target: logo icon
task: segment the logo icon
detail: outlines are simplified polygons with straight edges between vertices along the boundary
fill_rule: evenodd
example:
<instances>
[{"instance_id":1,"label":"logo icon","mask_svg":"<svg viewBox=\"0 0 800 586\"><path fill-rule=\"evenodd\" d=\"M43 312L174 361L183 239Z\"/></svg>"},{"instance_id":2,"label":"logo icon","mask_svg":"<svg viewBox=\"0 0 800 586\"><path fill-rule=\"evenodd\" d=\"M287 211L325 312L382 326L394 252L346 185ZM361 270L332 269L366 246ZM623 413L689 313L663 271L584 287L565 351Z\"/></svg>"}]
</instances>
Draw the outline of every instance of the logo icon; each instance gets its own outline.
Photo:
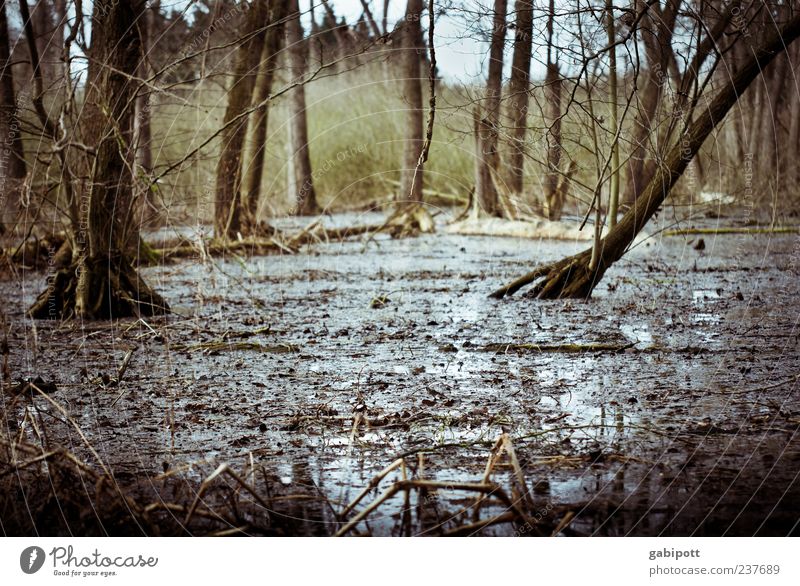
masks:
<instances>
[{"instance_id":1,"label":"logo icon","mask_svg":"<svg viewBox=\"0 0 800 586\"><path fill-rule=\"evenodd\" d=\"M23 572L27 574L33 574L41 569L45 561L45 553L42 548L35 546L24 548L20 556L20 566Z\"/></svg>"}]
</instances>

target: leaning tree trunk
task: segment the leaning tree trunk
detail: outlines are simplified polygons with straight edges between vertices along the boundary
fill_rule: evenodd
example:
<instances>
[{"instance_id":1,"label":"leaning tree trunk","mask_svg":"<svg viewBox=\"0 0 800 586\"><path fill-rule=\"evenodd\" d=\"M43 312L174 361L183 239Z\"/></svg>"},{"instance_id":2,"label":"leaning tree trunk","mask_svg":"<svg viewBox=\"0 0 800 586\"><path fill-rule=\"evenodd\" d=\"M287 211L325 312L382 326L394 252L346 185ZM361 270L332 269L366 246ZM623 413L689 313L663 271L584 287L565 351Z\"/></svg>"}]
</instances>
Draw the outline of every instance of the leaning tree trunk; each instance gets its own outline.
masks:
<instances>
[{"instance_id":1,"label":"leaning tree trunk","mask_svg":"<svg viewBox=\"0 0 800 586\"><path fill-rule=\"evenodd\" d=\"M76 239L78 264L55 274L46 289L39 297L29 311L30 316L36 318L52 318L73 315L88 319L103 319L140 315L153 315L169 311L166 302L146 285L132 266L126 252L131 218L129 211L132 194L131 160L125 160L130 152L136 87L134 76L139 59L140 41L138 30L130 24L137 22L145 2L128 3L115 0L95 0L86 98L80 121L84 129L84 139L94 152L88 189L84 196L88 202Z\"/></svg>"},{"instance_id":2,"label":"leaning tree trunk","mask_svg":"<svg viewBox=\"0 0 800 586\"><path fill-rule=\"evenodd\" d=\"M511 75L509 86L509 110L512 123L511 136L511 151L508 162L508 189L513 194L518 195L522 193L523 187L525 152L525 145L529 99L530 69L532 52L533 16L532 2L528 0L517 0L515 4L516 22L516 27Z\"/></svg>"},{"instance_id":3,"label":"leaning tree trunk","mask_svg":"<svg viewBox=\"0 0 800 586\"><path fill-rule=\"evenodd\" d=\"M476 177L476 199L483 211L488 215L497 216L501 215L497 189L494 178L499 166L497 146L499 129L505 37L507 4L507 0L495 0L487 82L483 110L480 114L477 130Z\"/></svg>"},{"instance_id":4,"label":"leaning tree trunk","mask_svg":"<svg viewBox=\"0 0 800 586\"><path fill-rule=\"evenodd\" d=\"M530 295L542 299L571 298L588 298L607 270L624 255L629 246L662 204L706 139L736 103L739 97L775 57L784 51L800 34L800 14L750 52L750 56L739 71L728 81L698 118L693 121L671 149L640 197L614 228L602 240L596 262L592 264L592 249L540 267L491 294L496 299L512 294L528 284L536 283Z\"/></svg>"},{"instance_id":5,"label":"leaning tree trunk","mask_svg":"<svg viewBox=\"0 0 800 586\"><path fill-rule=\"evenodd\" d=\"M402 73L403 95L406 109L405 140L403 151L403 162L399 201L419 202L423 201L423 166L418 164L424 143L423 128L424 124L421 67L421 57L425 50L421 22L421 15L423 8L423 0L408 0L404 27L402 55Z\"/></svg>"},{"instance_id":6,"label":"leaning tree trunk","mask_svg":"<svg viewBox=\"0 0 800 586\"><path fill-rule=\"evenodd\" d=\"M290 116L293 164L296 190L296 200L294 212L297 215L312 215L319 212L313 180L309 151L307 116L304 81L306 70L307 44L305 40L300 18L298 0L288 0L289 17L286 26L286 40L290 64L289 71L291 82L296 85L290 92Z\"/></svg>"},{"instance_id":7,"label":"leaning tree trunk","mask_svg":"<svg viewBox=\"0 0 800 586\"><path fill-rule=\"evenodd\" d=\"M2 143L0 153L0 235L5 231L3 219L7 209L16 209L16 204L27 174L27 167L25 161L12 70L10 59L10 48L7 17L7 3L3 1L0 10L0 61L4 64L0 70L0 133L2 133Z\"/></svg>"},{"instance_id":8,"label":"leaning tree trunk","mask_svg":"<svg viewBox=\"0 0 800 586\"><path fill-rule=\"evenodd\" d=\"M252 156L246 171L244 186L242 196L244 200L242 205L244 216L242 220L246 230L251 232L257 229L257 214L261 193L261 188L266 152L266 139L268 127L270 105L268 101L271 92L284 32L282 22L286 14L286 2L271 2L269 21L271 25L266 33L260 69L253 92L252 105L256 108L252 115L251 126Z\"/></svg>"},{"instance_id":9,"label":"leaning tree trunk","mask_svg":"<svg viewBox=\"0 0 800 586\"><path fill-rule=\"evenodd\" d=\"M256 0L248 15L244 35L247 40L238 49L234 68L232 84L228 92L228 102L223 121L223 130L221 134L221 150L216 171L216 191L214 221L214 231L216 237L223 240L234 238L242 231L241 219L242 215L240 191L241 187L242 155L248 124L246 111L250 104L255 77L254 73L263 49L267 19L267 0Z\"/></svg>"}]
</instances>

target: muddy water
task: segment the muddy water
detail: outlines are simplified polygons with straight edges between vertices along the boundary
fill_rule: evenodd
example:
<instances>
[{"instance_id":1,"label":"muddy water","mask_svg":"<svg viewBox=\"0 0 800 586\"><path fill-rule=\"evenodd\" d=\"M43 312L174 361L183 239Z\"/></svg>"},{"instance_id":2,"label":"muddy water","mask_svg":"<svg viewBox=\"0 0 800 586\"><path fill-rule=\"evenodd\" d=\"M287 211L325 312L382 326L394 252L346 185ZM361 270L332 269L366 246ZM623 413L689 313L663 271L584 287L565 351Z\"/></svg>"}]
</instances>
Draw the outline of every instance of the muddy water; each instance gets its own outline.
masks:
<instances>
[{"instance_id":1,"label":"muddy water","mask_svg":"<svg viewBox=\"0 0 800 586\"><path fill-rule=\"evenodd\" d=\"M705 236L706 249L697 252L687 237L653 238L638 246L605 276L592 301L539 302L519 296L501 301L486 299L492 289L538 263L581 250L577 243L438 235L409 239L319 245L302 255L190 262L144 270L146 278L166 296L176 314L147 322L87 323L29 322L22 312L43 285L43 275L31 273L0 285L10 319L11 377L41 377L59 388L52 396L64 406L120 481L155 477L168 467L198 480L223 461L242 471L254 464L268 471L262 482L272 493L317 495L294 508L298 534L330 534L338 527L335 515L376 473L400 455L408 455L410 473L420 474L418 453L424 453L424 478L452 482L480 481L493 441L504 431L511 436L536 508L551 525L573 512L567 534L626 535L780 535L797 532L800 458L798 384L797 274L796 235ZM473 495L444 490L415 511L413 533L432 534L470 519ZM357 528L361 533L399 534L403 496L395 497ZM64 444L91 459L74 430L58 422L53 409L39 399L36 408L53 415L49 441ZM101 377L115 376L125 354L135 350L121 385L104 384ZM501 461L491 479L509 487L512 469ZM12 427L22 420L24 406L18 403L5 414ZM544 349L560 344L586 345L585 351L555 352ZM485 534L514 534L513 526L486 528ZM591 351L595 344L616 345L620 351ZM401 476L399 470L385 479L386 486ZM357 412L363 421L352 431Z\"/></svg>"}]
</instances>

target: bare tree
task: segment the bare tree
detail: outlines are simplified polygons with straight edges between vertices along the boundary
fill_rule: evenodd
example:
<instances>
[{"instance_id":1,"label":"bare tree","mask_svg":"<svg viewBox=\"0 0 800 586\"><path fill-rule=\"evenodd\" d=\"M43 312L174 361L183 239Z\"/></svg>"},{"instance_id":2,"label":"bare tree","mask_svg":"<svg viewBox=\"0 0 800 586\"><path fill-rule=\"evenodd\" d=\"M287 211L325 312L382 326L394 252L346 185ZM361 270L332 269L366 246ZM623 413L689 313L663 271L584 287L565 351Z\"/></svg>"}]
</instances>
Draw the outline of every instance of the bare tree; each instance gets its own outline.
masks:
<instances>
[{"instance_id":1,"label":"bare tree","mask_svg":"<svg viewBox=\"0 0 800 586\"><path fill-rule=\"evenodd\" d=\"M506 0L495 0L494 5L488 76L482 111L476 114L477 127L476 138L477 155L476 166L476 183L475 188L477 200L483 211L489 215L496 216L501 214L495 178L499 164L497 147L499 130L505 38L506 34L506 20L507 4Z\"/></svg>"},{"instance_id":2,"label":"bare tree","mask_svg":"<svg viewBox=\"0 0 800 586\"><path fill-rule=\"evenodd\" d=\"M256 108L251 117L250 125L251 131L252 154L251 159L245 169L246 178L242 195L245 200L243 207L247 217L242 222L249 225L249 230L255 229L258 207L261 196L261 189L266 151L266 140L270 106L268 99L271 92L284 33L284 21L286 14L286 2L270 2L269 28L266 34L260 68L253 93L252 106Z\"/></svg>"},{"instance_id":3,"label":"bare tree","mask_svg":"<svg viewBox=\"0 0 800 586\"><path fill-rule=\"evenodd\" d=\"M546 168L544 183L544 196L547 215L550 220L558 220L561 216L565 201L565 192L559 187L562 185L559 167L561 161L562 147L561 125L562 117L562 82L558 64L557 49L554 44L555 0L550 0L547 21L547 65L545 81L545 95L544 118L547 126L546 135Z\"/></svg>"},{"instance_id":4,"label":"bare tree","mask_svg":"<svg viewBox=\"0 0 800 586\"><path fill-rule=\"evenodd\" d=\"M588 298L607 270L624 255L638 234L657 211L707 138L722 121L744 92L767 66L800 36L800 14L791 17L781 29L770 34L763 32L755 41L755 35L744 35L741 30L732 32L732 43L745 43L746 55L736 73L722 77L721 83L708 104L699 107L700 99L694 100L690 112L685 113L684 121L653 177L633 206L601 241L600 245L555 262L539 266L528 274L494 292L492 296L498 299L510 294L529 284L535 283L532 295L539 298Z\"/></svg>"},{"instance_id":5,"label":"bare tree","mask_svg":"<svg viewBox=\"0 0 800 586\"><path fill-rule=\"evenodd\" d=\"M512 123L511 134L511 151L508 163L508 187L510 192L518 195L522 193L523 187L525 152L529 98L530 74L533 34L533 3L529 0L516 0L515 6L516 20L516 26L511 75L509 86L509 110Z\"/></svg>"},{"instance_id":6,"label":"bare tree","mask_svg":"<svg viewBox=\"0 0 800 586\"><path fill-rule=\"evenodd\" d=\"M659 151L655 141L654 130L656 126L657 113L664 94L664 88L668 80L667 71L669 65L672 39L682 0L669 0L662 12L654 5L643 15L642 23L637 32L641 35L647 60L647 69L641 94L640 102L634 121L632 136L633 147L628 164L627 182L624 198L625 203L633 204L648 182L654 169L653 159L649 154ZM637 0L637 5L640 11L644 4L643 0Z\"/></svg>"},{"instance_id":7,"label":"bare tree","mask_svg":"<svg viewBox=\"0 0 800 586\"><path fill-rule=\"evenodd\" d=\"M0 70L0 133L2 133L2 143L0 153L0 234L6 231L2 218L7 209L15 209L27 172L27 166L25 160L19 120L17 102L10 56L10 43L7 16L7 3L3 2L0 8L0 62L3 66Z\"/></svg>"},{"instance_id":8,"label":"bare tree","mask_svg":"<svg viewBox=\"0 0 800 586\"><path fill-rule=\"evenodd\" d=\"M136 101L136 112L134 125L136 152L136 162L143 172L149 175L153 170L151 138L151 109L149 89L143 85ZM142 18L137 24L140 33L141 43L141 57L138 70L138 76L144 79L149 78L151 73L149 63L151 16L152 7L146 6Z\"/></svg>"},{"instance_id":9,"label":"bare tree","mask_svg":"<svg viewBox=\"0 0 800 586\"><path fill-rule=\"evenodd\" d=\"M90 182L83 196L86 200L82 220L83 227L75 236L77 265L59 271L28 312L34 318L48 318L74 314L82 318L99 319L137 315L151 315L169 311L166 302L145 284L131 264L128 254L128 239L131 217L127 212L132 196L132 165L129 159L133 128L134 104L136 91L134 75L139 62L141 49L138 28L130 25L141 18L144 2L119 2L115 0L95 0L93 11L89 69L87 79L87 90L81 123L92 158Z\"/></svg>"},{"instance_id":10,"label":"bare tree","mask_svg":"<svg viewBox=\"0 0 800 586\"><path fill-rule=\"evenodd\" d=\"M248 14L244 34L245 41L240 46L237 52L231 87L228 91L228 102L223 122L223 131L221 135L222 146L217 166L214 229L217 238L227 239L235 237L242 230L241 219L242 215L240 190L241 186L242 152L247 129L248 118L244 114L250 104L255 77L253 72L256 68L263 49L267 19L267 0L256 0Z\"/></svg>"},{"instance_id":11,"label":"bare tree","mask_svg":"<svg viewBox=\"0 0 800 586\"><path fill-rule=\"evenodd\" d=\"M304 80L306 68L308 44L305 39L300 19L298 0L288 0L288 19L286 25L286 41L289 58L289 76L295 86L290 92L289 100L290 108L291 145L296 193L296 204L294 212L298 215L311 215L319 212L313 181L309 151L307 117Z\"/></svg>"},{"instance_id":12,"label":"bare tree","mask_svg":"<svg viewBox=\"0 0 800 586\"><path fill-rule=\"evenodd\" d=\"M408 0L403 27L402 58L402 74L403 96L406 108L405 137L401 182L399 199L419 202L423 200L423 168L418 164L424 141L423 131L424 121L422 89L421 61L425 48L421 23L423 4L422 0Z\"/></svg>"},{"instance_id":13,"label":"bare tree","mask_svg":"<svg viewBox=\"0 0 800 586\"><path fill-rule=\"evenodd\" d=\"M609 99L609 124L611 131L615 134L611 146L612 152L610 165L609 198L608 218L610 227L616 226L619 204L619 142L616 136L618 128L618 100L616 46L616 34L615 19L613 9L613 0L606 0L606 12L605 16L607 36L609 48L609 85L608 89Z\"/></svg>"}]
</instances>

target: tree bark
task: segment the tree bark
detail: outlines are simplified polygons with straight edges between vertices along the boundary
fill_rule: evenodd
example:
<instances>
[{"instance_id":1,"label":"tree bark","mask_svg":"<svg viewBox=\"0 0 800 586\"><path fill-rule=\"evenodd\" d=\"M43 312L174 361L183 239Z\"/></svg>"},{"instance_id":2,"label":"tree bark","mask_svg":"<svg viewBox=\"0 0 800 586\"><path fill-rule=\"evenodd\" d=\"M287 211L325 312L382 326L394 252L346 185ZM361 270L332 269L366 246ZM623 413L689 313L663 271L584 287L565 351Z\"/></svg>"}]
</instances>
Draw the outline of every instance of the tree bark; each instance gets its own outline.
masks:
<instances>
[{"instance_id":1,"label":"tree bark","mask_svg":"<svg viewBox=\"0 0 800 586\"><path fill-rule=\"evenodd\" d=\"M136 162L145 174L150 175L153 169L151 139L151 115L150 92L149 88L143 85L140 90L136 103L135 128ZM149 59L151 18L151 8L146 7L142 18L138 24L141 40L141 55L137 75L144 80L150 77Z\"/></svg>"},{"instance_id":2,"label":"tree bark","mask_svg":"<svg viewBox=\"0 0 800 586\"><path fill-rule=\"evenodd\" d=\"M216 192L214 222L215 236L220 239L236 238L242 229L241 220L242 215L240 189L241 191L242 152L247 130L247 117L242 115L250 104L255 77L253 73L263 50L267 20L267 0L256 0L248 13L244 34L247 39L237 50L232 83L228 93L228 101L223 123L225 129L221 134L221 149L216 172Z\"/></svg>"},{"instance_id":3,"label":"tree bark","mask_svg":"<svg viewBox=\"0 0 800 586\"><path fill-rule=\"evenodd\" d=\"M764 178L772 179L771 192L779 188L777 181L781 171L777 164L780 156L779 148L782 141L779 136L781 130L778 118L782 103L788 96L784 95L783 89L787 79L788 55L784 54L775 60L763 73L765 80L764 91L762 95L763 107L755 112L761 113L761 120L756 122L761 128L759 140L755 147L762 157L761 168Z\"/></svg>"},{"instance_id":4,"label":"tree bark","mask_svg":"<svg viewBox=\"0 0 800 586\"><path fill-rule=\"evenodd\" d=\"M493 24L490 47L489 66L482 116L478 129L477 144L479 148L477 155L476 197L479 204L485 213L491 216L500 216L501 212L494 177L499 165L497 146L499 130L503 66L506 31L507 0L494 0Z\"/></svg>"},{"instance_id":5,"label":"tree bark","mask_svg":"<svg viewBox=\"0 0 800 586\"><path fill-rule=\"evenodd\" d=\"M309 151L307 117L304 82L308 44L305 40L300 18L298 0L287 0L289 14L286 26L286 40L289 57L289 72L291 83L297 84L290 92L290 118L293 162L295 177L295 205L294 214L299 215L312 215L319 212L313 180Z\"/></svg>"},{"instance_id":6,"label":"tree bark","mask_svg":"<svg viewBox=\"0 0 800 586\"><path fill-rule=\"evenodd\" d=\"M4 218L6 211L16 210L20 193L23 187L27 172L18 114L19 114L10 59L10 45L7 16L7 3L3 1L0 10L0 61L4 64L0 70L0 131L2 138L0 154L0 235L5 231Z\"/></svg>"},{"instance_id":7,"label":"tree bark","mask_svg":"<svg viewBox=\"0 0 800 586\"><path fill-rule=\"evenodd\" d=\"M613 0L606 0L606 23L608 43L611 48L609 52L609 85L608 89L610 113L609 120L609 128L616 137L618 121L618 97L616 49L614 45L616 38L615 20L613 10ZM609 200L608 215L609 227L613 228L616 225L619 205L619 141L615 139L611 146L612 152L609 182Z\"/></svg>"},{"instance_id":8,"label":"tree bark","mask_svg":"<svg viewBox=\"0 0 800 586\"><path fill-rule=\"evenodd\" d=\"M512 68L509 86L509 108L512 125L511 134L511 151L508 164L508 188L511 193L518 195L522 193L523 189L525 155L526 151L525 146L529 100L530 70L532 51L533 19L533 3L529 0L516 0L515 6L516 20L516 28L512 62Z\"/></svg>"},{"instance_id":9,"label":"tree bark","mask_svg":"<svg viewBox=\"0 0 800 586\"><path fill-rule=\"evenodd\" d=\"M544 183L544 194L548 219L559 220L562 213L565 201L565 194L559 189L560 179L559 169L562 149L561 126L561 95L562 85L556 52L553 41L555 13L554 0L550 0L547 27L548 32L547 47L547 65L544 90L545 96L544 118L547 126L546 136L547 154L546 152L547 167Z\"/></svg>"},{"instance_id":10,"label":"tree bark","mask_svg":"<svg viewBox=\"0 0 800 586\"><path fill-rule=\"evenodd\" d=\"M402 74L403 96L406 108L405 137L401 183L398 200L402 202L421 202L423 198L423 167L418 165L424 142L424 121L421 66L421 57L425 50L421 22L423 0L408 0L404 24L402 54Z\"/></svg>"},{"instance_id":11,"label":"tree bark","mask_svg":"<svg viewBox=\"0 0 800 586\"><path fill-rule=\"evenodd\" d=\"M652 131L663 94L663 88L667 80L667 71L673 33L681 0L674 0L669 2L662 16L649 13L642 18L642 25L640 29L646 54L648 68L644 83L640 105L634 120L633 149L629 159L626 187L623 201L629 205L633 204L646 185L652 173L652 167L647 164L649 151L657 149ZM655 7L650 7L651 11L655 12ZM696 71L686 75L696 75Z\"/></svg>"},{"instance_id":12,"label":"tree bark","mask_svg":"<svg viewBox=\"0 0 800 586\"><path fill-rule=\"evenodd\" d=\"M783 154L786 160L792 160L797 161L800 156L800 92L796 91L796 85L795 90L788 92L791 100L790 119L790 125L788 139L788 147ZM800 166L791 163L786 173L785 181L787 186L793 186L800 182ZM788 54L791 58L791 67L794 72L800 65L800 45L794 45Z\"/></svg>"},{"instance_id":13,"label":"tree bark","mask_svg":"<svg viewBox=\"0 0 800 586\"><path fill-rule=\"evenodd\" d=\"M139 21L145 2L120 2L116 0L95 0L86 98L80 122L84 131L84 138L94 151L88 190L83 196L87 203L76 240L78 265L57 272L29 311L30 316L36 318L51 318L72 315L87 319L104 319L137 315L153 315L169 311L166 302L146 285L132 266L127 254L131 217L129 212L132 193L131 161L127 160L131 144L136 87L134 77L140 56L140 38L137 28L130 24Z\"/></svg>"},{"instance_id":14,"label":"tree bark","mask_svg":"<svg viewBox=\"0 0 800 586\"><path fill-rule=\"evenodd\" d=\"M53 77L52 67L55 53L52 38L54 31L51 4L48 0L37 0L31 12L35 29L37 33L36 40L39 57L39 64L42 73L42 77L49 82Z\"/></svg>"},{"instance_id":15,"label":"tree bark","mask_svg":"<svg viewBox=\"0 0 800 586\"><path fill-rule=\"evenodd\" d=\"M257 213L261 195L261 190L266 152L266 139L268 127L270 105L266 102L271 92L284 33L282 21L286 15L286 2L271 2L269 21L272 25L267 31L261 58L261 64L252 98L252 106L261 105L252 113L251 126L252 158L246 169L243 209L244 214L243 223L248 231L255 229L257 222Z\"/></svg>"},{"instance_id":16,"label":"tree bark","mask_svg":"<svg viewBox=\"0 0 800 586\"><path fill-rule=\"evenodd\" d=\"M576 255L538 267L530 273L492 293L492 297L501 298L512 294L526 285L536 283L530 295L542 299L571 298L588 298L609 267L621 258L638 234L657 211L704 142L761 72L800 35L800 15L794 17L777 32L770 35L759 45L747 52L751 55L737 73L730 77L710 103L690 125L668 152L663 164L658 167L654 176L634 205L603 239L598 260L594 267L590 265L592 248Z\"/></svg>"}]
</instances>

